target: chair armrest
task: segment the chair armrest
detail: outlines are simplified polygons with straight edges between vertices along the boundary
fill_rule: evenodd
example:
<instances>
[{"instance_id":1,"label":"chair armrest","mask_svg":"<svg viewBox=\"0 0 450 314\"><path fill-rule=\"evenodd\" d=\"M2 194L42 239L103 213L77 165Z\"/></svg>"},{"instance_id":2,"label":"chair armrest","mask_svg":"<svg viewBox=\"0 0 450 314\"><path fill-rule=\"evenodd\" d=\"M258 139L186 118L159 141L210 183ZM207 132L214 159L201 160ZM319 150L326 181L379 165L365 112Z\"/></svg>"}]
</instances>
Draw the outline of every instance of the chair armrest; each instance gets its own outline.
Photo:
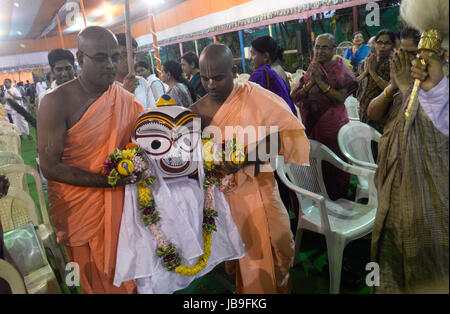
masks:
<instances>
[{"instance_id":1,"label":"chair armrest","mask_svg":"<svg viewBox=\"0 0 450 314\"><path fill-rule=\"evenodd\" d=\"M341 170L354 175L359 176L366 178L368 183L369 199L367 205L377 207L378 201L377 194L377 190L375 184L375 170L373 170L353 165L347 163L340 159L338 156L334 155L333 157L336 161L335 163L331 163Z\"/></svg>"},{"instance_id":2,"label":"chair armrest","mask_svg":"<svg viewBox=\"0 0 450 314\"><path fill-rule=\"evenodd\" d=\"M372 170L376 171L378 167L378 165L373 163L366 162L361 160L359 160L353 157L346 151L342 151L342 148L341 150L342 152L349 161L358 166Z\"/></svg>"},{"instance_id":3,"label":"chair armrest","mask_svg":"<svg viewBox=\"0 0 450 314\"><path fill-rule=\"evenodd\" d=\"M345 172L359 176L363 176L364 177L369 178L370 176L375 174L375 170L368 169L358 166L352 165L348 163L347 163L338 157L337 155L324 145L322 145L323 151L327 152L325 153L327 154L323 154L322 159L330 163L339 169Z\"/></svg>"},{"instance_id":4,"label":"chair armrest","mask_svg":"<svg viewBox=\"0 0 450 314\"><path fill-rule=\"evenodd\" d=\"M6 261L2 259L0 259L0 278L2 278L6 280L6 281L10 286L12 294L26 294L26 291L24 282L23 278L17 269L12 265Z\"/></svg>"}]
</instances>

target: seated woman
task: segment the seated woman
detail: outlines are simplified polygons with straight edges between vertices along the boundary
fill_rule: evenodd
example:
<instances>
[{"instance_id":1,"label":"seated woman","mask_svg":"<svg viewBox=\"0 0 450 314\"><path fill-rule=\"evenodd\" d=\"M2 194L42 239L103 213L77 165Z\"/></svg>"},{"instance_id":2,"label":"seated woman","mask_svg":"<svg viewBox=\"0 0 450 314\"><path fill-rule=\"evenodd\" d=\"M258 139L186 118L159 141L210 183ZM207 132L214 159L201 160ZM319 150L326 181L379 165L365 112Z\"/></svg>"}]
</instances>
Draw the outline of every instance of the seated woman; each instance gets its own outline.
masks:
<instances>
[{"instance_id":1,"label":"seated woman","mask_svg":"<svg viewBox=\"0 0 450 314\"><path fill-rule=\"evenodd\" d=\"M353 47L347 49L344 55L344 59L350 60L351 64L352 65L355 72L357 71L360 62L367 57L371 49L369 46L364 44L364 36L362 32L355 32L353 35Z\"/></svg>"},{"instance_id":2,"label":"seated woman","mask_svg":"<svg viewBox=\"0 0 450 314\"><path fill-rule=\"evenodd\" d=\"M251 56L251 60L256 70L253 73L249 79L250 82L256 83L278 95L286 101L294 115L298 114L289 93L289 86L271 67L271 62L278 60L282 60L283 56L283 48L279 47L275 40L269 36L262 36L252 41L250 50Z\"/></svg>"},{"instance_id":3,"label":"seated woman","mask_svg":"<svg viewBox=\"0 0 450 314\"><path fill-rule=\"evenodd\" d=\"M194 89L187 79L183 75L182 67L178 62L174 61L167 61L162 65L161 79L164 83L168 85L169 89L166 93L171 96L179 106L182 106L187 108L191 106L197 99L196 94Z\"/></svg>"}]
</instances>

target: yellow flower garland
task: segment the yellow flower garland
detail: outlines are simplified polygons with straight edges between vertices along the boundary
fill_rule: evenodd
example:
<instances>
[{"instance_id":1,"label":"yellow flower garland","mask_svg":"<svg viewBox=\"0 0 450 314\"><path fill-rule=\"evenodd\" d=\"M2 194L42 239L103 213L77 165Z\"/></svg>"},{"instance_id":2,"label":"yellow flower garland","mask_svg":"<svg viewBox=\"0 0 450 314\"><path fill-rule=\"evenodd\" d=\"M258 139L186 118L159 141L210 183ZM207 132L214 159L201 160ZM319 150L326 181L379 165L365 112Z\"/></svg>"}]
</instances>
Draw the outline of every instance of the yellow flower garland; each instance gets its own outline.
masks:
<instances>
[{"instance_id":1,"label":"yellow flower garland","mask_svg":"<svg viewBox=\"0 0 450 314\"><path fill-rule=\"evenodd\" d=\"M184 275L192 276L196 274L205 268L210 257L211 253L212 237L212 233L207 234L204 230L203 232L204 248L204 254L200 256L197 262L194 266L191 267L187 267L186 265L181 265L176 268L175 267L175 272L181 275L186 276Z\"/></svg>"},{"instance_id":2,"label":"yellow flower garland","mask_svg":"<svg viewBox=\"0 0 450 314\"><path fill-rule=\"evenodd\" d=\"M204 242L204 254L201 255L195 265L191 267L187 267L186 265L181 265L175 268L175 272L179 274L184 276L186 275L191 276L195 275L204 269L206 266L211 254L212 238L212 233L207 233L204 229L202 234ZM151 191L150 187L143 187L138 184L138 189L139 201L143 203L147 203L152 200L151 195Z\"/></svg>"}]
</instances>

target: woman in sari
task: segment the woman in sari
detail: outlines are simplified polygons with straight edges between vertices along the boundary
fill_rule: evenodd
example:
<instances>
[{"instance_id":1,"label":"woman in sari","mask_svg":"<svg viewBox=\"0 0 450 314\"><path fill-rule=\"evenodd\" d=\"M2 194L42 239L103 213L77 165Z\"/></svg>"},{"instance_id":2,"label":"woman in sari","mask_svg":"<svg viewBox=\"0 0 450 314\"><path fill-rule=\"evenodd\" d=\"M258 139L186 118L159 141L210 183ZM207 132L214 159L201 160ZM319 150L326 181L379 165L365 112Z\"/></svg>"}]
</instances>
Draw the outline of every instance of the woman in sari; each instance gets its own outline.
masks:
<instances>
[{"instance_id":1,"label":"woman in sari","mask_svg":"<svg viewBox=\"0 0 450 314\"><path fill-rule=\"evenodd\" d=\"M182 106L187 108L191 106L197 99L197 97L194 89L190 83L183 75L181 64L175 61L167 61L162 65L161 80L170 87L167 93L170 96L174 99L178 106Z\"/></svg>"},{"instance_id":2,"label":"woman in sari","mask_svg":"<svg viewBox=\"0 0 450 314\"><path fill-rule=\"evenodd\" d=\"M294 115L297 115L297 111L289 93L289 85L282 78L275 69L271 67L272 62L283 59L283 51L284 51L272 37L268 36L261 36L252 41L250 50L251 60L256 70L255 70L248 80L258 84L264 88L269 90L276 94L285 100L285 101L289 106Z\"/></svg>"},{"instance_id":3,"label":"woman in sari","mask_svg":"<svg viewBox=\"0 0 450 314\"><path fill-rule=\"evenodd\" d=\"M345 160L338 146L337 135L340 128L349 122L348 115L344 102L357 88L357 84L355 76L340 57L333 60L336 49L336 41L334 36L330 34L323 34L317 37L314 49L314 57L306 73L302 78L292 95L295 105L299 107L302 120L306 128L306 133L308 138L319 142L325 145L341 158ZM323 168L324 182L330 199L335 200L347 196L349 185L349 175L324 162Z\"/></svg>"},{"instance_id":4,"label":"woman in sari","mask_svg":"<svg viewBox=\"0 0 450 314\"><path fill-rule=\"evenodd\" d=\"M383 133L383 129L386 122L385 119L374 121L370 119L367 114L367 109L372 99L380 95L388 85L390 78L390 69L389 65L393 49L396 41L395 34L390 30L382 30L377 35L375 41L375 53L371 53L368 57L359 64L358 73L360 74L357 80L359 84L359 88L357 92L357 98L360 103L360 120L374 127L378 132Z\"/></svg>"},{"instance_id":5,"label":"woman in sari","mask_svg":"<svg viewBox=\"0 0 450 314\"><path fill-rule=\"evenodd\" d=\"M344 58L351 61L351 64L356 73L360 62L366 58L369 53L371 49L372 48L364 44L364 36L362 32L355 32L353 35L353 47L347 49L344 55Z\"/></svg>"}]
</instances>

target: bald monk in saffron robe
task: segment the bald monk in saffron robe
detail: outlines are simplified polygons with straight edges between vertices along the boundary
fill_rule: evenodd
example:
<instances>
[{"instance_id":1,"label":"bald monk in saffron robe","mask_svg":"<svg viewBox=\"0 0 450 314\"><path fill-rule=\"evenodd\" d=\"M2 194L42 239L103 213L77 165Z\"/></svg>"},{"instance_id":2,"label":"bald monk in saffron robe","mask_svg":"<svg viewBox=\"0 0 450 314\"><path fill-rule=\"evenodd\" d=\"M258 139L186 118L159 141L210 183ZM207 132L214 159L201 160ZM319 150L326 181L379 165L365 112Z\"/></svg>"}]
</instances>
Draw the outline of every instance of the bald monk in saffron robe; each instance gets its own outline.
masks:
<instances>
[{"instance_id":1,"label":"bald monk in saffron robe","mask_svg":"<svg viewBox=\"0 0 450 314\"><path fill-rule=\"evenodd\" d=\"M248 158L242 165L236 165L225 161L224 170L234 174L234 187L225 193L234 221L237 226L245 246L245 256L237 261L233 267L228 263L226 267L228 271L236 271L236 293L259 294L290 293L289 270L293 263L294 255L294 242L287 211L280 198L273 172L259 172L260 166L266 162L257 158L253 160ZM255 127L262 126L266 127L275 126L279 129L275 137L288 163L304 165L309 164L309 143L304 132L304 127L292 113L282 98L254 83L233 84L232 55L228 47L223 45L213 44L204 49L200 58L200 74L203 85L208 94L192 106L191 110L201 117L204 133L213 126L220 130L224 140L231 140L226 138L225 127L230 126ZM254 149L267 149L257 137L258 146ZM271 144L272 136L267 136L266 146ZM249 148L251 143L241 143Z\"/></svg>"},{"instance_id":2,"label":"bald monk in saffron robe","mask_svg":"<svg viewBox=\"0 0 450 314\"><path fill-rule=\"evenodd\" d=\"M136 290L133 282L126 282L120 287L113 286L113 281L119 230L123 207L124 185L134 180L128 177L120 180L115 188L110 187L106 176L101 174L103 162L115 147L123 148L130 140L132 126L136 118L143 109L131 94L114 83L120 57L120 53L117 41L113 33L101 27L94 26L86 28L79 33L77 58L82 70L81 75L76 79L55 89L46 95L41 104L38 116L39 157L43 174L48 179L49 213L59 241L65 245L69 261L79 263L80 281L83 293L132 293Z\"/></svg>"}]
</instances>

